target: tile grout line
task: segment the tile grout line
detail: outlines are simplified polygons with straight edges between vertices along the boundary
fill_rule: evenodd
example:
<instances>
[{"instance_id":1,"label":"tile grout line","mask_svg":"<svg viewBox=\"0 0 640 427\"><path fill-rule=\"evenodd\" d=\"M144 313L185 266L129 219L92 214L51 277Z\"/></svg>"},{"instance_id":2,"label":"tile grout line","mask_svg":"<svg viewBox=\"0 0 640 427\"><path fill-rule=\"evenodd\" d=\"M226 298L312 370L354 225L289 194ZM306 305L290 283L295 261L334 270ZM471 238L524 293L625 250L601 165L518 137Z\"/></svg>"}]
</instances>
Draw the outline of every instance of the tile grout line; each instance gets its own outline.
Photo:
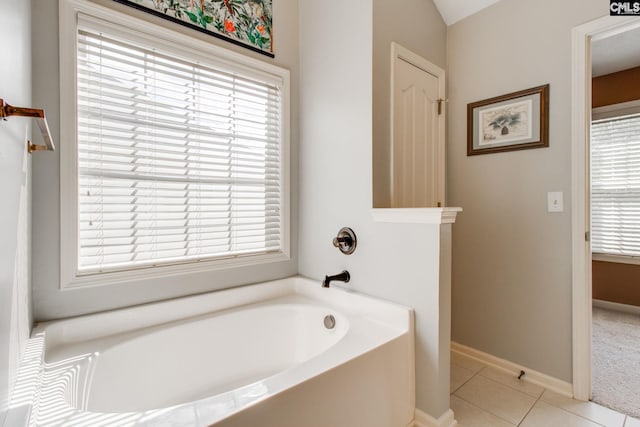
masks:
<instances>
[{"instance_id":1,"label":"tile grout line","mask_svg":"<svg viewBox=\"0 0 640 427\"><path fill-rule=\"evenodd\" d=\"M517 425L518 426L519 426L524 422L531 412L538 402L541 400L542 396L546 390L545 388L542 393L537 397L535 402L534 403L529 409L522 419L521 420Z\"/></svg>"},{"instance_id":2,"label":"tile grout line","mask_svg":"<svg viewBox=\"0 0 640 427\"><path fill-rule=\"evenodd\" d=\"M497 385L505 387L520 394L530 398L536 399L536 402L542 395L546 389L543 389L543 392L539 395L541 396L533 396L520 390L518 390L512 387L497 380L487 377L483 375L480 375L480 372L478 372L478 376L480 376L484 379Z\"/></svg>"},{"instance_id":3,"label":"tile grout line","mask_svg":"<svg viewBox=\"0 0 640 427\"><path fill-rule=\"evenodd\" d=\"M477 376L480 376L488 381L492 382L495 384L505 386L511 390L535 399L533 403L519 422L515 426L520 426L541 398L547 388L542 387L543 391L536 397L530 395L514 388L508 385L493 379L480 374L485 370L491 368L487 365L485 365L479 370L460 386L452 393L449 395L454 395L456 390L457 391L470 381ZM462 400L467 403L508 423L513 425L511 421L507 420L500 416L486 409L480 407L468 401L457 395L455 395L457 398Z\"/></svg>"},{"instance_id":4,"label":"tile grout line","mask_svg":"<svg viewBox=\"0 0 640 427\"><path fill-rule=\"evenodd\" d=\"M496 414L491 411L481 407L457 395L456 396L454 392L449 395L455 395L455 397L476 408L483 412L491 415L515 427L516 427L520 424L514 424L509 420L506 419L501 416ZM475 373L462 385L456 389L456 391L480 374L485 368L489 367L485 365L479 370ZM490 379L483 376L485 379L498 383Z\"/></svg>"},{"instance_id":5,"label":"tile grout line","mask_svg":"<svg viewBox=\"0 0 640 427\"><path fill-rule=\"evenodd\" d=\"M477 409L483 412L493 416L503 421L512 426L516 427L519 425L515 424L514 424L510 421L494 413L475 404L459 396L455 395L456 398Z\"/></svg>"},{"instance_id":6,"label":"tile grout line","mask_svg":"<svg viewBox=\"0 0 640 427\"><path fill-rule=\"evenodd\" d=\"M483 370L487 367L486 366L484 367L483 367L479 370L478 371L473 373L470 377L454 390L450 392L450 395L452 395L461 388L465 385L481 372ZM464 369L468 369L464 367L456 364L456 366L460 367Z\"/></svg>"},{"instance_id":7,"label":"tile grout line","mask_svg":"<svg viewBox=\"0 0 640 427\"><path fill-rule=\"evenodd\" d=\"M542 397L547 390L548 389L544 388L542 393L536 398L536 400L525 416L523 418L518 425L518 426L524 421L531 411L536 404L540 401L550 406L568 413L581 418L602 427L607 427L607 426L587 417L551 403L541 399ZM622 426L620 427L624 427L624 420ZM486 379L491 380L490 377ZM625 417L626 420L626 414Z\"/></svg>"},{"instance_id":8,"label":"tile grout line","mask_svg":"<svg viewBox=\"0 0 640 427\"><path fill-rule=\"evenodd\" d=\"M544 389L543 393L541 393L534 403L522 419L516 426L520 426L531 412L537 403L541 401L541 402L546 404L550 406L568 413L572 415L576 416L599 426L606 427L607 426L598 422L594 420L573 412L564 408L555 405L549 402L542 400L542 397L547 389ZM621 427L625 427L624 425L626 421L626 414Z\"/></svg>"},{"instance_id":9,"label":"tile grout line","mask_svg":"<svg viewBox=\"0 0 640 427\"><path fill-rule=\"evenodd\" d=\"M508 384L499 381L489 377L482 375L479 376L481 376L486 379L494 382L495 383L503 385L513 390L526 395L532 398L539 399L540 397L547 389L541 386L537 386L542 388L544 390L539 395L535 396L528 393L524 391L518 389ZM538 385L528 382L528 384L531 384L536 386ZM486 368L492 369L491 368L491 367L487 366ZM485 369L484 367L478 374ZM519 380L522 381L527 381L525 380ZM507 372L508 374L508 371L504 371Z\"/></svg>"},{"instance_id":10,"label":"tile grout line","mask_svg":"<svg viewBox=\"0 0 640 427\"><path fill-rule=\"evenodd\" d=\"M584 416L573 412L561 407L559 407L548 402L542 401L550 406L551 406L561 410L592 423L602 427L607 427L606 425ZM624 427L624 420L623 423L622 427Z\"/></svg>"},{"instance_id":11,"label":"tile grout line","mask_svg":"<svg viewBox=\"0 0 640 427\"><path fill-rule=\"evenodd\" d=\"M551 403L541 399L544 392L543 393L538 400L540 400L547 405L551 406L552 407L563 411L567 413L583 419L587 421L602 427L607 427L607 425L603 424L592 419L577 413ZM627 416L625 414L625 420L623 420L623 423L621 427L624 427L624 424ZM547 389L544 390L547 391ZM590 402L592 401L587 401Z\"/></svg>"},{"instance_id":12,"label":"tile grout line","mask_svg":"<svg viewBox=\"0 0 640 427\"><path fill-rule=\"evenodd\" d=\"M482 411L492 415L508 423L513 425L510 421L490 411L470 402L455 394L459 390L470 381L477 376L481 376L482 378L492 382L495 384L501 385L527 396L536 399L535 401L521 420L515 426L520 426L531 412L535 406L540 401L550 406L563 411L567 413L578 417L602 427L606 427L608 426L582 415L543 400L542 397L548 389L542 387L543 391L536 397L501 382L480 374L485 370L491 368L491 367L481 362L480 363L484 366L471 376L471 377L449 394L453 396ZM626 423L629 418L629 415L613 410L613 411L625 416L621 427L626 427ZM469 369L458 364L452 363L459 367ZM588 401L594 403L596 402ZM598 405L603 407L603 405Z\"/></svg>"},{"instance_id":13,"label":"tile grout line","mask_svg":"<svg viewBox=\"0 0 640 427\"><path fill-rule=\"evenodd\" d=\"M477 362L484 366L479 370L468 380L464 384L472 379L474 376L479 375L486 379L505 386L513 390L527 395L533 398L538 399L547 389L544 387L534 383L528 382L528 380L521 380L531 385L540 387L544 391L537 396L532 395L509 385L496 380L481 374L482 372L489 369L493 369L499 372L509 373L507 374L513 375L510 371L503 369L487 365L482 362ZM455 365L461 367L458 363ZM457 387L459 388L463 386Z\"/></svg>"}]
</instances>

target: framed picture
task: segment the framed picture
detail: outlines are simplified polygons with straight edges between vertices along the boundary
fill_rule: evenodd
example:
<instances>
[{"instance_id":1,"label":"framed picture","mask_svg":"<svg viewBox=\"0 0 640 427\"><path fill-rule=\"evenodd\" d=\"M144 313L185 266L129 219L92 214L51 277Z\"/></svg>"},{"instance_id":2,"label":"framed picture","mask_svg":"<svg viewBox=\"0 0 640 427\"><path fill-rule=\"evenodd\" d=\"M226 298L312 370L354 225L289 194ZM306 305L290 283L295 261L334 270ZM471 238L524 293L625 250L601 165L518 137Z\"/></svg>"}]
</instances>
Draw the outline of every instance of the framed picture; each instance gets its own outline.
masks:
<instances>
[{"instance_id":1,"label":"framed picture","mask_svg":"<svg viewBox=\"0 0 640 427\"><path fill-rule=\"evenodd\" d=\"M124 4L225 40L274 58L273 49L272 16L272 0L113 0L119 3Z\"/></svg>"},{"instance_id":2,"label":"framed picture","mask_svg":"<svg viewBox=\"0 0 640 427\"><path fill-rule=\"evenodd\" d=\"M508 94L493 98L468 104L467 109L467 156L516 150L549 147L548 133L549 113L549 84Z\"/></svg>"}]
</instances>

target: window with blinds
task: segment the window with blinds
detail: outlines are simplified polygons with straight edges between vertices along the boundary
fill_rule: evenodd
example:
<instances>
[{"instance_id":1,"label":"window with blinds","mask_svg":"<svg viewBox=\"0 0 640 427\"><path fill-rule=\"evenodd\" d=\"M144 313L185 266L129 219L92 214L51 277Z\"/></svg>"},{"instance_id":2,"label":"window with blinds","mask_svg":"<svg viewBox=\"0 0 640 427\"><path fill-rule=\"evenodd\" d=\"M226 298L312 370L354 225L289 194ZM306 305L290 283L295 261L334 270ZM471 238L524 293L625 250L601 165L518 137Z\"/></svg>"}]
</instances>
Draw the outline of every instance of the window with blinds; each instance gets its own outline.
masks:
<instances>
[{"instance_id":1,"label":"window with blinds","mask_svg":"<svg viewBox=\"0 0 640 427\"><path fill-rule=\"evenodd\" d=\"M183 56L128 39L88 25L80 25L77 32L77 91L78 273L85 274L215 259L222 259L281 252L283 243L282 202L282 83L259 72L252 74L243 67L236 69L226 61L219 67L215 61L190 60L187 45Z\"/></svg>"},{"instance_id":2,"label":"window with blinds","mask_svg":"<svg viewBox=\"0 0 640 427\"><path fill-rule=\"evenodd\" d=\"M631 115L594 121L591 130L591 171L592 251L595 253L639 257L640 253L640 114Z\"/></svg>"}]
</instances>

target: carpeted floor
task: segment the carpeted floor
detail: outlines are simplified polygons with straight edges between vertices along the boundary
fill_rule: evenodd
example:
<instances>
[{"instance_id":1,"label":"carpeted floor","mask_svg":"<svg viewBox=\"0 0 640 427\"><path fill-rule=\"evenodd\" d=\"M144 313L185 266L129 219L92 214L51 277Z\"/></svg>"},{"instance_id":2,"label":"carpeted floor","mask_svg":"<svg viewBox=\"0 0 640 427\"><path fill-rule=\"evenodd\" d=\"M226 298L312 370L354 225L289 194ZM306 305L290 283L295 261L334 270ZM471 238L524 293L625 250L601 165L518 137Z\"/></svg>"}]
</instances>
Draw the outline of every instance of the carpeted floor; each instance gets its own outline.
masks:
<instances>
[{"instance_id":1,"label":"carpeted floor","mask_svg":"<svg viewBox=\"0 0 640 427\"><path fill-rule=\"evenodd\" d=\"M625 313L594 307L593 312L592 384L592 401L634 417L640 417L640 315Z\"/></svg>"}]
</instances>

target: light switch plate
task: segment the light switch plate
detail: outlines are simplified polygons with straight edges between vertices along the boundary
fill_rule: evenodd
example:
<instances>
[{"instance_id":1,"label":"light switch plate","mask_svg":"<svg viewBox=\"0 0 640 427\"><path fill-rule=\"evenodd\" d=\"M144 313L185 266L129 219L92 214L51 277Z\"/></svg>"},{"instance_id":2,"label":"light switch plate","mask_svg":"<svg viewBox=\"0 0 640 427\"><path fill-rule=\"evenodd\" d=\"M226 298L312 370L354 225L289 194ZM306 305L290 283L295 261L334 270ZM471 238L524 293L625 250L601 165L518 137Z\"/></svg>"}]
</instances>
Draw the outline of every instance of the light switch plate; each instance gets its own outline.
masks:
<instances>
[{"instance_id":1,"label":"light switch plate","mask_svg":"<svg viewBox=\"0 0 640 427\"><path fill-rule=\"evenodd\" d=\"M548 212L563 212L563 192L548 192Z\"/></svg>"}]
</instances>

